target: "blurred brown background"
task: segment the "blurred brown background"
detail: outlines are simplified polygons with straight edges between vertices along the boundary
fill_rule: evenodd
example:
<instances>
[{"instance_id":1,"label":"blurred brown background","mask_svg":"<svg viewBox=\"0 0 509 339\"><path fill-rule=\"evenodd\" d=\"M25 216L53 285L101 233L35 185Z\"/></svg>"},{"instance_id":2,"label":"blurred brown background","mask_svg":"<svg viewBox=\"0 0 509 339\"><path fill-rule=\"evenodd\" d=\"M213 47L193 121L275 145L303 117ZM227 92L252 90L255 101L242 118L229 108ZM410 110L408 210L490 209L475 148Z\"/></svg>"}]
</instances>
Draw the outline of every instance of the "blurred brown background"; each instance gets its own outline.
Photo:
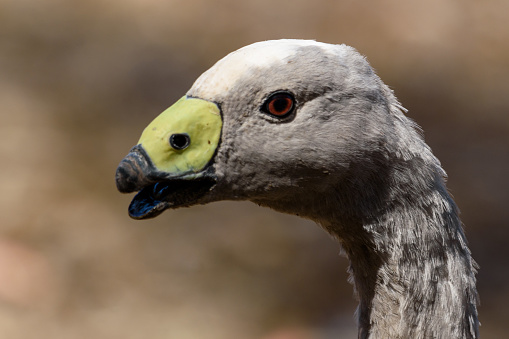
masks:
<instances>
[{"instance_id":1,"label":"blurred brown background","mask_svg":"<svg viewBox=\"0 0 509 339\"><path fill-rule=\"evenodd\" d=\"M120 1L0 0L0 163L0 338L317 338L356 337L353 290L347 282L347 260L339 255L339 246L314 224L246 203L225 202L164 213L155 220L137 222L129 219L126 212L131 196L117 194L113 176L118 163L136 141L147 123L186 92L196 77L229 52L255 41L278 38L308 38L352 45L365 55L409 111L408 115L424 127L426 139L449 174L449 187L460 207L473 254L481 266L478 285L482 302L480 309L483 338L503 338L509 330L509 225L509 179L509 2L505 0L399 1L284 1L126 0Z\"/></svg>"}]
</instances>

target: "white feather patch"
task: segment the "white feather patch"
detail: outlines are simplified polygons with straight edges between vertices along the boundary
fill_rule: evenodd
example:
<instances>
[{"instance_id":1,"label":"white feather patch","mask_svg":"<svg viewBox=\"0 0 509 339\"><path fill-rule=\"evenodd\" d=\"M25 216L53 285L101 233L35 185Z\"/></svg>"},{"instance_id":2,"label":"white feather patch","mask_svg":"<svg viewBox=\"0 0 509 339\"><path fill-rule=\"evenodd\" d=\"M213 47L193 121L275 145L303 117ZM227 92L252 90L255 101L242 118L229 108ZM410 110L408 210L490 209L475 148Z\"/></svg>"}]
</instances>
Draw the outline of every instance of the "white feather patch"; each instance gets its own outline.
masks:
<instances>
[{"instance_id":1,"label":"white feather patch","mask_svg":"<svg viewBox=\"0 0 509 339\"><path fill-rule=\"evenodd\" d=\"M229 54L220 60L196 80L188 94L205 99L214 101L227 94L229 90L239 78L242 73L252 69L265 68L269 68L282 62L289 57L296 53L299 47L310 46L318 46L329 51L334 45L318 42L311 40L298 40L286 39L284 40L274 40L258 42L244 47Z\"/></svg>"}]
</instances>

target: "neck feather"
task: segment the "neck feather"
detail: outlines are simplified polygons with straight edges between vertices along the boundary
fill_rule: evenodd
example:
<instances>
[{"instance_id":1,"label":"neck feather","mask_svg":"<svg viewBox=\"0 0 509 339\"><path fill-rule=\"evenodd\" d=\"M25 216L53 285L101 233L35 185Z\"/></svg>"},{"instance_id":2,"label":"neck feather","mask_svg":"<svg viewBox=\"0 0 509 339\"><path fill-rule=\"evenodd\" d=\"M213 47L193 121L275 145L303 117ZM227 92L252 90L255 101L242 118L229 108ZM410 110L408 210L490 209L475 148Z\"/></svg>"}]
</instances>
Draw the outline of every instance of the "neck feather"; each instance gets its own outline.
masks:
<instances>
[{"instance_id":1,"label":"neck feather","mask_svg":"<svg viewBox=\"0 0 509 339\"><path fill-rule=\"evenodd\" d=\"M394 176L394 167L387 176L381 175L378 183L373 177L367 181L378 186L363 186L356 190L361 196L341 196L342 203L355 202L357 209L351 206L345 210L358 212L347 215L335 212L329 214L337 218L320 223L330 232L337 236L351 262L350 271L360 302L357 313L359 324L359 338L478 338L477 297L475 286L475 264L468 249L456 206L446 190L441 171L436 170L415 172L411 166L402 166Z\"/></svg>"}]
</instances>

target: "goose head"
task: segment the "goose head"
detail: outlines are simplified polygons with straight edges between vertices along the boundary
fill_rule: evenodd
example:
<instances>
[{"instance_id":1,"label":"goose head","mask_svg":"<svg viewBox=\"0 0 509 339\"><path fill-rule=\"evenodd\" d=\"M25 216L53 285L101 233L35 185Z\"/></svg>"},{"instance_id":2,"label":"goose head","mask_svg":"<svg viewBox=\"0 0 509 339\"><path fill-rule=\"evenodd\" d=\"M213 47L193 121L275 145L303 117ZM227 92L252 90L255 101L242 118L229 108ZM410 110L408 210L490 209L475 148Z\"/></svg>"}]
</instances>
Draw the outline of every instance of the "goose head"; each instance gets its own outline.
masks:
<instances>
[{"instance_id":1,"label":"goose head","mask_svg":"<svg viewBox=\"0 0 509 339\"><path fill-rule=\"evenodd\" d=\"M247 46L228 55L199 77L185 96L154 120L144 131L139 142L119 165L116 175L117 188L122 192L140 191L132 201L129 211L131 217L140 219L154 217L166 209L224 200L249 200L281 211L315 219L323 217L322 209L340 189L343 196L353 189L352 184L377 173L377 161L368 156L379 157L381 152L390 152L390 143L397 141L394 113L402 116L401 111L394 109L398 104L386 86L382 83L363 56L348 46L298 40L279 40L261 42Z\"/></svg>"}]
</instances>

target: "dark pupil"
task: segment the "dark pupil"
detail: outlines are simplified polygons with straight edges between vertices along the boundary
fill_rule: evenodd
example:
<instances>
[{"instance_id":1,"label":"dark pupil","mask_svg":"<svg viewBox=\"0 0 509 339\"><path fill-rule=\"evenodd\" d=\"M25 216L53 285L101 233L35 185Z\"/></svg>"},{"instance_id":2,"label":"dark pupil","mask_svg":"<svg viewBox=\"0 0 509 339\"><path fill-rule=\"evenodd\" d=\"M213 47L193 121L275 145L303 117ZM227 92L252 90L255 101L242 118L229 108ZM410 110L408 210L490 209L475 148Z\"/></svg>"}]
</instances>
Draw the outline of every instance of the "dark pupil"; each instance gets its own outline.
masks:
<instances>
[{"instance_id":1,"label":"dark pupil","mask_svg":"<svg viewBox=\"0 0 509 339\"><path fill-rule=\"evenodd\" d=\"M284 111L288 109L288 99L286 98L276 98L273 104L273 106L277 112L280 112Z\"/></svg>"},{"instance_id":2,"label":"dark pupil","mask_svg":"<svg viewBox=\"0 0 509 339\"><path fill-rule=\"evenodd\" d=\"M189 135L185 134L174 134L170 136L170 146L177 150L181 150L186 148L188 147L190 143L190 139Z\"/></svg>"}]
</instances>

